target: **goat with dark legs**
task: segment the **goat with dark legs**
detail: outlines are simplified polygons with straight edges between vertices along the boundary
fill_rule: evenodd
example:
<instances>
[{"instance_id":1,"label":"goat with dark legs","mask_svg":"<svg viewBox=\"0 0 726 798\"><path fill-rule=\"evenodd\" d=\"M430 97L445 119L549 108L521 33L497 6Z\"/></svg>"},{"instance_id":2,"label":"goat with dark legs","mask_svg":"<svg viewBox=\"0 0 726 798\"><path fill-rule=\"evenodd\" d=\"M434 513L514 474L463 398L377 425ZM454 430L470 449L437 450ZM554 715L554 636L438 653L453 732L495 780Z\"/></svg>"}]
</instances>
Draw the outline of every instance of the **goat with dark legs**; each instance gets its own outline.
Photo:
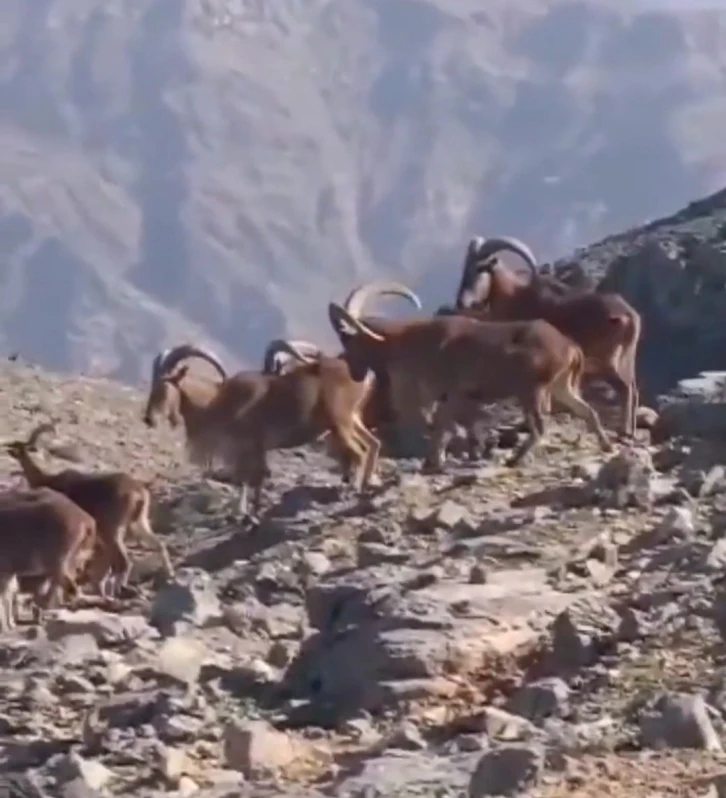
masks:
<instances>
[{"instance_id":1,"label":"goat with dark legs","mask_svg":"<svg viewBox=\"0 0 726 798\"><path fill-rule=\"evenodd\" d=\"M486 311L486 318L505 321L545 319L581 347L586 359L585 374L598 377L612 386L621 398L623 436L634 436L639 397L636 379L636 355L641 333L641 316L620 294L573 290L551 275L540 275L533 252L522 241L507 237L487 239L478 236L469 243L455 305L457 309ZM531 280L525 281L499 262L498 255L506 251L519 255L531 270Z\"/></svg>"}]
</instances>

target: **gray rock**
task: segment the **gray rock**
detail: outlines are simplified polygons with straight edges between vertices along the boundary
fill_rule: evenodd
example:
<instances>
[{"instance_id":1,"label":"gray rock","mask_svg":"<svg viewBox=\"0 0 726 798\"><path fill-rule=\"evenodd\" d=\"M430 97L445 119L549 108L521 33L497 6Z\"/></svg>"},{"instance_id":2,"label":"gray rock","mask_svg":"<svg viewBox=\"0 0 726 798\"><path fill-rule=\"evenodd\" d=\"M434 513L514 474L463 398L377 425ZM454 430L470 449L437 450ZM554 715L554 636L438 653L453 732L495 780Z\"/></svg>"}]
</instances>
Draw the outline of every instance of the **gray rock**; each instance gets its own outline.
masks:
<instances>
[{"instance_id":1,"label":"gray rock","mask_svg":"<svg viewBox=\"0 0 726 798\"><path fill-rule=\"evenodd\" d=\"M651 456L647 449L632 447L622 450L604 463L595 479L588 488L593 500L605 506L621 508L631 505L639 507L650 507L654 499L651 483L655 472Z\"/></svg>"},{"instance_id":2,"label":"gray rock","mask_svg":"<svg viewBox=\"0 0 726 798\"><path fill-rule=\"evenodd\" d=\"M344 779L336 785L335 794L341 798L390 798L394 796L423 796L434 798L462 795L466 789L480 753L465 753L448 756L440 756L428 751L422 752L387 751L384 755L364 761L359 772Z\"/></svg>"},{"instance_id":3,"label":"gray rock","mask_svg":"<svg viewBox=\"0 0 726 798\"><path fill-rule=\"evenodd\" d=\"M662 695L655 704L652 711L646 711L641 715L640 722L641 737L645 746L653 748L692 748L713 751L722 751L722 745L710 719L706 703L702 695L674 694L676 695Z\"/></svg>"},{"instance_id":4,"label":"gray rock","mask_svg":"<svg viewBox=\"0 0 726 798\"><path fill-rule=\"evenodd\" d=\"M176 637L165 640L151 663L151 667L158 673L172 680L189 687L196 684L204 661L207 655L207 651L201 642L189 638Z\"/></svg>"},{"instance_id":5,"label":"gray rock","mask_svg":"<svg viewBox=\"0 0 726 798\"><path fill-rule=\"evenodd\" d=\"M147 637L151 631L147 622L142 616L132 615L121 615L96 609L60 609L47 612L45 620L45 630L49 641L55 641L69 636L90 635L99 645L107 645Z\"/></svg>"},{"instance_id":6,"label":"gray rock","mask_svg":"<svg viewBox=\"0 0 726 798\"><path fill-rule=\"evenodd\" d=\"M588 665L596 660L596 649L594 637L586 631L580 630L569 611L565 610L557 616L551 628L552 642L552 656L555 668L567 671L575 670Z\"/></svg>"},{"instance_id":7,"label":"gray rock","mask_svg":"<svg viewBox=\"0 0 726 798\"><path fill-rule=\"evenodd\" d=\"M55 759L48 763L47 770L52 774L56 781L60 785L80 779L86 786L93 790L100 790L113 779L114 774L100 762L82 757L75 752Z\"/></svg>"},{"instance_id":8,"label":"gray rock","mask_svg":"<svg viewBox=\"0 0 726 798\"><path fill-rule=\"evenodd\" d=\"M536 733L536 728L529 720L516 714L511 713L497 707L486 707L482 712L483 727L490 739L506 742L525 741L534 737Z\"/></svg>"},{"instance_id":9,"label":"gray rock","mask_svg":"<svg viewBox=\"0 0 726 798\"><path fill-rule=\"evenodd\" d=\"M412 723L407 721L399 725L391 734L387 740L388 747L414 751L427 748L427 744L418 727Z\"/></svg>"},{"instance_id":10,"label":"gray rock","mask_svg":"<svg viewBox=\"0 0 726 798\"><path fill-rule=\"evenodd\" d=\"M295 762L305 757L307 744L287 733L279 731L264 721L238 722L229 722L225 727L223 735L224 761L229 768L240 771L247 778L258 778L282 773Z\"/></svg>"},{"instance_id":11,"label":"gray rock","mask_svg":"<svg viewBox=\"0 0 726 798\"><path fill-rule=\"evenodd\" d=\"M545 761L544 749L540 745L529 744L525 745L507 745L492 750L484 754L479 761L469 783L468 798L482 798L486 796L514 796L529 788L536 786L544 769Z\"/></svg>"},{"instance_id":12,"label":"gray rock","mask_svg":"<svg viewBox=\"0 0 726 798\"><path fill-rule=\"evenodd\" d=\"M421 573L405 567L378 566L357 571L316 585L307 592L310 621L323 631L307 639L284 675L283 685L294 697L311 698L351 710L379 708L397 696L392 683L437 679L453 667L465 670L476 665L485 653L507 653L537 638L536 620L567 605L571 599L549 587L544 569L534 568L494 571L484 584L464 584L444 579L421 581Z\"/></svg>"},{"instance_id":13,"label":"gray rock","mask_svg":"<svg viewBox=\"0 0 726 798\"><path fill-rule=\"evenodd\" d=\"M3 798L49 798L49 794L42 790L33 776L16 773L0 774L0 795Z\"/></svg>"},{"instance_id":14,"label":"gray rock","mask_svg":"<svg viewBox=\"0 0 726 798\"><path fill-rule=\"evenodd\" d=\"M553 677L533 682L519 689L509 701L507 705L508 711L526 718L537 724L552 716L562 718L567 716L570 712L569 698L570 694L570 688L561 678Z\"/></svg>"},{"instance_id":15,"label":"gray rock","mask_svg":"<svg viewBox=\"0 0 726 798\"><path fill-rule=\"evenodd\" d=\"M209 573L200 569L186 568L178 571L173 582L166 583L157 593L151 606L150 621L163 635L175 635L192 626L199 627L220 622L223 616L221 605L217 596L215 585Z\"/></svg>"}]
</instances>

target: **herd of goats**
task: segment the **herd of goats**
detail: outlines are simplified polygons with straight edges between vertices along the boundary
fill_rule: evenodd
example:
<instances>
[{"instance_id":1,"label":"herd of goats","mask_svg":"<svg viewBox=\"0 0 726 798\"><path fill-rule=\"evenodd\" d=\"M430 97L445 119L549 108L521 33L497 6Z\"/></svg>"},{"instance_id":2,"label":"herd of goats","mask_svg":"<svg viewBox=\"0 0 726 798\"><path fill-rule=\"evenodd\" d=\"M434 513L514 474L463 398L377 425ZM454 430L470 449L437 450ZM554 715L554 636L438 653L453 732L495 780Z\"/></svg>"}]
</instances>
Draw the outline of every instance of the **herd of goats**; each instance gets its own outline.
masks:
<instances>
[{"instance_id":1,"label":"herd of goats","mask_svg":"<svg viewBox=\"0 0 726 798\"><path fill-rule=\"evenodd\" d=\"M393 424L416 425L429 431L424 470L440 470L454 426L471 428L482 406L513 399L521 406L529 434L507 463L520 464L542 438L553 401L585 422L604 452L613 450L596 411L581 396L582 377L592 374L613 386L621 401L623 438L634 436L639 399L634 365L642 325L639 314L620 294L577 289L539 270L533 252L517 238L476 238L469 243L454 306L440 309L432 316L394 319L363 315L365 304L373 295L398 295L422 309L417 294L398 282L377 281L355 289L343 304L329 303L329 318L343 352L329 356L307 341L274 340L266 351L262 370L228 375L216 355L188 343L160 353L153 361L151 385L142 420L152 428L162 419L184 429L189 460L203 467L222 461L240 490L239 509L244 520L256 519L269 470L266 457L269 451L302 446L325 438L329 454L339 462L344 480L360 492L380 481L377 471L382 432ZM145 484L125 473L46 472L32 456L40 437L54 428L47 422L35 428L28 439L7 444L4 450L20 464L28 487L0 493L0 522L7 530L0 538L0 630L13 629L17 623L19 591L32 593L34 618L43 610L77 594L81 574L101 597L115 595L127 585L132 565L124 543L127 532L157 547L167 575L174 573L167 549L154 533L149 521L150 494ZM203 358L219 372L220 381L191 378L188 359ZM521 257L532 273L527 280L509 269L498 257L507 251ZM247 504L249 488L253 491L251 512ZM16 536L22 536L23 546L14 545Z\"/></svg>"}]
</instances>

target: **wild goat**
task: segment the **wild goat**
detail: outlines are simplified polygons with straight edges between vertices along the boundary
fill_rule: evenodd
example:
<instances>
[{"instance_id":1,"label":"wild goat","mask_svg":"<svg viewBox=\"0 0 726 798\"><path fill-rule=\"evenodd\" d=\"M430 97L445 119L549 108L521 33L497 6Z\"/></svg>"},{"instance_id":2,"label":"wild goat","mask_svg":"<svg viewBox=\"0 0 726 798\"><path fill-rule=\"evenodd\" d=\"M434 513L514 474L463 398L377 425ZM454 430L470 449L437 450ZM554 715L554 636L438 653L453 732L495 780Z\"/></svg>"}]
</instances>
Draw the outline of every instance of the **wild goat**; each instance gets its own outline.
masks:
<instances>
[{"instance_id":1,"label":"wild goat","mask_svg":"<svg viewBox=\"0 0 726 798\"><path fill-rule=\"evenodd\" d=\"M425 421L427 411L435 409L431 442L425 468L439 468L443 458L445 438L461 404L470 402L474 394L480 402L494 402L509 398L517 399L523 409L531 435L515 452L508 464L517 465L533 448L545 432L543 413L548 412L551 395L574 414L584 420L605 452L612 449L596 413L579 395L579 385L584 366L584 357L580 348L547 322L540 320L525 322L485 322L461 316L440 316L409 321L392 334L380 334L336 304L329 303L329 318L339 337L344 340L351 361L363 365L379 361L383 349L391 383L391 393L396 413L403 418L418 417Z\"/></svg>"},{"instance_id":2,"label":"wild goat","mask_svg":"<svg viewBox=\"0 0 726 798\"><path fill-rule=\"evenodd\" d=\"M31 455L41 436L55 429L52 423L42 423L33 430L27 440L17 440L6 445L6 452L20 464L27 483L34 488L47 487L65 495L94 518L97 530L99 551L92 565L95 580L102 586L101 593L106 593L107 576L115 579L115 591L126 586L132 566L125 544L126 533L145 540L159 551L166 574L171 575L173 570L166 547L153 531L149 520L150 496L148 488L140 481L123 472L88 473L69 469L54 473L47 473Z\"/></svg>"},{"instance_id":3,"label":"wild goat","mask_svg":"<svg viewBox=\"0 0 726 798\"><path fill-rule=\"evenodd\" d=\"M0 629L6 631L16 626L18 580L23 577L42 577L35 590L36 610L60 604L65 590L72 594L77 593L76 576L79 556L83 550L92 550L96 541L96 525L94 519L66 496L49 488L42 487L34 490L18 491L6 491L0 494Z\"/></svg>"},{"instance_id":4,"label":"wild goat","mask_svg":"<svg viewBox=\"0 0 726 798\"><path fill-rule=\"evenodd\" d=\"M471 240L467 250L462 276L456 297L456 309L480 308L488 311L488 319L505 321L543 319L551 323L581 347L586 359L585 375L596 375L612 386L621 398L623 418L622 431L625 436L634 435L639 398L636 377L636 354L641 332L641 317L620 294L573 290L553 276L539 274L534 254L522 241L507 237L487 239L478 237ZM505 250L520 255L533 275L527 283L501 264L497 256Z\"/></svg>"},{"instance_id":5,"label":"wild goat","mask_svg":"<svg viewBox=\"0 0 726 798\"><path fill-rule=\"evenodd\" d=\"M328 357L321 354L311 357L298 351L288 341L273 341L275 347L288 351L301 364L280 374L244 373L225 380L212 392L190 391L184 381L187 366L174 370L183 358L194 356L204 359L223 370L217 359L205 350L185 345L167 355L157 364L144 418L151 427L163 415L171 421L184 419L188 441L192 430L194 451L202 453L206 457L219 457L232 467L240 490L239 511L252 521L259 510L264 481L270 474L267 464L267 453L275 449L296 447L312 442L328 432L332 435L345 471L348 456L358 464L355 486L360 491L368 484L375 469L380 447L378 440L361 421L360 412L374 385L375 377L366 370L352 368L345 358ZM248 485L254 489L252 513L248 510Z\"/></svg>"},{"instance_id":6,"label":"wild goat","mask_svg":"<svg viewBox=\"0 0 726 798\"><path fill-rule=\"evenodd\" d=\"M361 321L370 329L382 335L395 335L409 324L411 319L388 319L363 315L366 304L373 296L400 296L407 299L417 308L421 308L420 300L408 287L398 282L375 281L358 287L351 292L343 305L343 309L352 317ZM374 396L367 406L364 420L371 428L379 430L395 424L399 429L406 426L405 420L396 417L390 393L390 380L388 370L388 351L385 346L368 353L371 358L369 365L376 374L376 388ZM479 449L479 442L474 424L481 418L481 403L476 395L471 395L468 401L462 401L457 411L456 422L466 430L469 459L474 459ZM436 315L469 315L478 318L481 312L463 311L440 307ZM420 436L422 420L418 415L413 422L411 432ZM345 336L339 335L341 342L345 347Z\"/></svg>"}]
</instances>

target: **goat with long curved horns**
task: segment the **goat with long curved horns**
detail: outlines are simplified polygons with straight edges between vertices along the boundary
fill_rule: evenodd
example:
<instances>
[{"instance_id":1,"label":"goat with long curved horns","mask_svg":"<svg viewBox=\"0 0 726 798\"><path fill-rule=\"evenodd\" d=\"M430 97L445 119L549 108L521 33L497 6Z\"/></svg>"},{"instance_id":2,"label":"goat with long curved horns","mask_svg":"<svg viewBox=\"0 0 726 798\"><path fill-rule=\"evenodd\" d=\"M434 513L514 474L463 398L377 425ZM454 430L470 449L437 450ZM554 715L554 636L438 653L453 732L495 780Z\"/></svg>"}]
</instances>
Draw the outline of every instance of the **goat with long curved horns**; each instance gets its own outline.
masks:
<instances>
[{"instance_id":1,"label":"goat with long curved horns","mask_svg":"<svg viewBox=\"0 0 726 798\"><path fill-rule=\"evenodd\" d=\"M153 380L144 416L147 425L154 426L159 417L166 416L172 424L183 421L187 435L187 444L192 460L205 463L218 457L231 466L240 489L239 509L242 515L252 520L259 510L264 481L270 475L266 459L269 450L297 447L314 441L327 432L334 437L345 468L350 458L358 464L355 486L360 491L367 485L376 465L380 443L360 420L360 410L373 388L374 376L366 370L353 369L345 359L301 352L291 342L280 339L271 343L264 359L268 371L278 368L284 357L291 357L297 364L281 373L241 372L229 378L216 356L201 348L184 345L154 361ZM186 381L188 366L179 366L182 359L199 356L217 368L223 380L213 386ZM248 511L248 486L254 489L252 513Z\"/></svg>"},{"instance_id":2,"label":"goat with long curved horns","mask_svg":"<svg viewBox=\"0 0 726 798\"><path fill-rule=\"evenodd\" d=\"M475 237L468 245L463 271L456 297L456 309L480 309L487 312L487 318L504 321L543 319L549 322L581 347L586 359L586 375L596 376L610 384L620 396L623 416L622 431L625 436L634 435L639 398L636 379L636 354L641 332L641 318L637 311L619 294L588 291L574 291L555 277L539 273L535 257L530 248L516 238L506 237L491 238ZM521 256L531 273L531 280L525 281L500 263L498 256L507 251Z\"/></svg>"},{"instance_id":3,"label":"goat with long curved horns","mask_svg":"<svg viewBox=\"0 0 726 798\"><path fill-rule=\"evenodd\" d=\"M398 418L425 421L432 410L434 414L430 450L425 465L431 468L441 467L446 437L463 404L469 404L474 396L481 404L514 398L521 403L531 436L515 453L510 464L519 463L544 435L544 414L549 411L551 397L555 398L575 415L582 418L596 437L605 452L612 448L601 427L597 414L580 396L579 387L585 359L579 347L546 321L510 322L486 322L455 315L403 321L395 332L381 334L334 303L329 304L329 318L352 360L364 364L385 362L391 382L391 396Z\"/></svg>"}]
</instances>

